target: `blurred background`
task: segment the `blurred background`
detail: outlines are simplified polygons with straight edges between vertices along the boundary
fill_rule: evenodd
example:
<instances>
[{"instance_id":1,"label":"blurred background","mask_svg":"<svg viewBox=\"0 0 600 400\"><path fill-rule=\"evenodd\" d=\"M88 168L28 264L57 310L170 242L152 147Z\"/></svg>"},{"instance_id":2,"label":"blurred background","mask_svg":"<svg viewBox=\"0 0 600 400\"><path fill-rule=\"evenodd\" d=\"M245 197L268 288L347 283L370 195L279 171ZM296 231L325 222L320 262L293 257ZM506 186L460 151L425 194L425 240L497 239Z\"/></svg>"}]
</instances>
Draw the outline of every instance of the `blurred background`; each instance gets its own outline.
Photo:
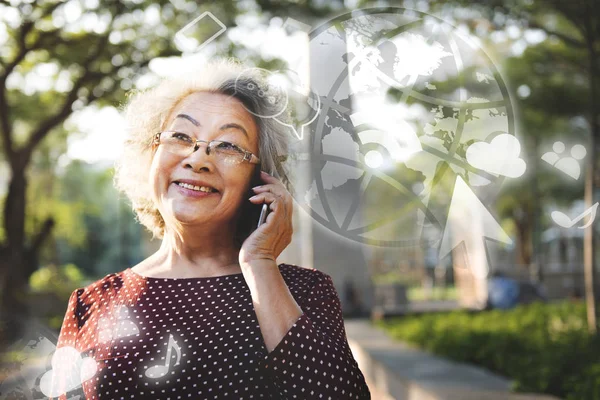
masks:
<instances>
[{"instance_id":1,"label":"blurred background","mask_svg":"<svg viewBox=\"0 0 600 400\"><path fill-rule=\"evenodd\" d=\"M120 110L131 92L152 88L161 78L191 73L196 65L215 57L233 57L267 71L291 71L296 88L290 98L303 104L292 108L293 124L285 127L293 141L288 161L296 203L294 240L278 261L319 269L332 276L342 302L348 337L375 398L408 398L408 388L398 389L388 372L430 388L426 399L512 398L600 399L600 343L597 318L598 225L595 221L598 196L597 150L600 133L600 5L593 0L379 1L286 1L88 0L38 1L0 0L0 341L0 398L42 398L35 386L36 376L47 369L71 292L107 275L135 265L155 252L161 244L136 221L130 205L112 186L113 167L126 133ZM407 343L428 360L423 371L441 371L437 377L416 376L400 349ZM388 346L388 363L368 347L368 342ZM428 379L445 382L437 393Z\"/></svg>"}]
</instances>

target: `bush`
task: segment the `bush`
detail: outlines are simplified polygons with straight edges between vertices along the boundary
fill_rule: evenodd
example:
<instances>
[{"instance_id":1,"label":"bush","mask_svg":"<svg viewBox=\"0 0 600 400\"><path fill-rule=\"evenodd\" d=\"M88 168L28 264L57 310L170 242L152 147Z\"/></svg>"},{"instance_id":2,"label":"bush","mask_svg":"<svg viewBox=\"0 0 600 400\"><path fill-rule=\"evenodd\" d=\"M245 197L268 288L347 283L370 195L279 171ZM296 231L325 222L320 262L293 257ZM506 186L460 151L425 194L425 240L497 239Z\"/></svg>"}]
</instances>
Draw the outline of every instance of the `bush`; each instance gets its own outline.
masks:
<instances>
[{"instance_id":1,"label":"bush","mask_svg":"<svg viewBox=\"0 0 600 400\"><path fill-rule=\"evenodd\" d=\"M536 303L506 311L497 310L475 313L460 311L443 314L430 314L380 321L376 324L385 329L394 337L414 344L433 353L453 360L475 364L512 379L515 391L546 393L570 400L600 400L600 339L589 334L587 328L585 305L581 302L564 302L549 304Z\"/></svg>"},{"instance_id":2,"label":"bush","mask_svg":"<svg viewBox=\"0 0 600 400\"><path fill-rule=\"evenodd\" d=\"M81 271L73 264L67 264L61 267L50 264L50 265L40 268L33 273L30 278L29 283L32 292L37 293L54 293L61 298L68 299L73 290L84 285L85 278Z\"/></svg>"},{"instance_id":3,"label":"bush","mask_svg":"<svg viewBox=\"0 0 600 400\"><path fill-rule=\"evenodd\" d=\"M32 308L32 312L33 316L43 319L48 327L58 330L62 323L68 300L71 294L74 290L87 284L87 279L77 267L73 264L67 264L60 267L51 264L38 269L32 274L29 281L31 292L28 299Z\"/></svg>"}]
</instances>

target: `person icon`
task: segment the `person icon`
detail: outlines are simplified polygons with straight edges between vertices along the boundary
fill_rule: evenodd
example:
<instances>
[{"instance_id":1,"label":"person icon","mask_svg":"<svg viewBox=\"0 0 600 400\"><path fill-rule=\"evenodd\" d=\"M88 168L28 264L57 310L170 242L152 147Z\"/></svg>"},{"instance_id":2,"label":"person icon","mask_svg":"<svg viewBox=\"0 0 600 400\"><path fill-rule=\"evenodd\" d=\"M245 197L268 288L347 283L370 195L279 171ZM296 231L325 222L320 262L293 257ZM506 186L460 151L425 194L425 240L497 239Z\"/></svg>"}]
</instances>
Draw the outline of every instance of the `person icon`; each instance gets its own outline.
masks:
<instances>
[{"instance_id":1,"label":"person icon","mask_svg":"<svg viewBox=\"0 0 600 400\"><path fill-rule=\"evenodd\" d=\"M125 306L121 306L117 311L118 321L116 329L113 333L113 339L116 339L133 335L139 334L139 330L136 324L130 320L129 315L129 309Z\"/></svg>"},{"instance_id":2,"label":"person icon","mask_svg":"<svg viewBox=\"0 0 600 400\"><path fill-rule=\"evenodd\" d=\"M558 141L554 143L552 149L554 150L551 152L546 152L546 153L542 155L541 159L552 165L553 167L560 158L560 154L564 153L565 147L564 143Z\"/></svg>"},{"instance_id":3,"label":"person icon","mask_svg":"<svg viewBox=\"0 0 600 400\"><path fill-rule=\"evenodd\" d=\"M113 334L113 330L111 324L111 322L109 318L100 318L98 322L98 339L100 343L104 343L109 341L112 340Z\"/></svg>"},{"instance_id":4,"label":"person icon","mask_svg":"<svg viewBox=\"0 0 600 400\"><path fill-rule=\"evenodd\" d=\"M571 157L561 157L561 155L565 150L565 145L560 140L554 143L552 152L548 152L542 155L541 159L563 172L574 179L578 179L581 173L581 168L578 161L582 160L587 154L585 147L579 144L573 146L570 151Z\"/></svg>"},{"instance_id":5,"label":"person icon","mask_svg":"<svg viewBox=\"0 0 600 400\"><path fill-rule=\"evenodd\" d=\"M129 309L125 306L121 306L116 310L117 322L115 326L111 326L110 318L101 318L98 325L100 329L99 336L99 342L105 342L133 335L139 334L139 329L136 324L129 319Z\"/></svg>"}]
</instances>

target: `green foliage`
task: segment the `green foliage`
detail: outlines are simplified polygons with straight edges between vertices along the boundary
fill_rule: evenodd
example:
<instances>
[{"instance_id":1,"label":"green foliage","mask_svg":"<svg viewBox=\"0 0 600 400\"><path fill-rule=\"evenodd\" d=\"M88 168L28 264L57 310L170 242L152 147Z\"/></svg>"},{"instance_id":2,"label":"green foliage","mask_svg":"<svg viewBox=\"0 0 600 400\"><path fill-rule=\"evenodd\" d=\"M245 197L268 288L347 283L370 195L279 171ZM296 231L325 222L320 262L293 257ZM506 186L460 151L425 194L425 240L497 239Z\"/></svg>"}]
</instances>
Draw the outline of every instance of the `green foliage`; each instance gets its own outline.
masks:
<instances>
[{"instance_id":1,"label":"green foliage","mask_svg":"<svg viewBox=\"0 0 600 400\"><path fill-rule=\"evenodd\" d=\"M108 264L115 268L115 254L126 264L128 246L119 246L119 241L127 239L127 243L139 242L136 232L123 222L115 226L122 229L110 242L107 231L121 218L133 216L121 212L119 200L113 197L113 216L106 216L104 197L100 195L98 187L80 196L81 187L71 187L58 176L65 160L58 158L66 152L69 138L76 134L65 122L74 113L92 104L97 107L122 105L131 89L143 89L147 83L139 82L152 75L149 64L155 59L182 55L173 42L174 34L202 12L210 10L229 27L236 25L239 2L227 0L204 5L190 0L123 1L101 0L97 2L49 0L40 2L0 1L0 134L0 160L6 163L9 179L0 179L0 203L5 208L5 197L12 198L11 203L25 207L24 213L16 207L14 212L0 212L0 247L22 250L32 262L61 264L66 260L73 261L83 269L91 272L101 251L112 251L111 259L100 260L105 271ZM1 287L8 281L16 293L25 286L32 268L21 265L10 265L17 273L4 270ZM10 178L26 176L26 191L10 190ZM68 258L83 247L89 253L87 263L80 262L82 257ZM5 298L19 297L4 288ZM216 41L215 54L224 52ZM23 244L17 240L7 241L7 237L22 238ZM101 248L93 247L103 240ZM135 253L130 256L137 259L139 254ZM224 34L219 40L228 40Z\"/></svg>"},{"instance_id":2,"label":"green foliage","mask_svg":"<svg viewBox=\"0 0 600 400\"><path fill-rule=\"evenodd\" d=\"M82 202L65 202L55 198L48 198L43 201L32 202L28 203L27 208L26 232L32 234L39 229L37 225L48 217L52 217L56 223L55 228L53 232L56 238L60 238L65 240L72 246L80 247L85 243L86 235L85 226L83 222L83 216L86 205ZM29 191L34 192L30 185Z\"/></svg>"},{"instance_id":3,"label":"green foliage","mask_svg":"<svg viewBox=\"0 0 600 400\"><path fill-rule=\"evenodd\" d=\"M570 377L565 384L569 389L570 393L569 399L597 399L600 392L600 362L596 362L586 367L576 379ZM590 393L595 393L595 397L589 397Z\"/></svg>"},{"instance_id":4,"label":"green foliage","mask_svg":"<svg viewBox=\"0 0 600 400\"><path fill-rule=\"evenodd\" d=\"M60 266L50 264L40 268L31 275L29 279L29 285L30 291L28 295L28 299L35 308L34 313L36 318L43 320L48 327L57 331L60 329L64 318L66 306L70 296L74 290L85 286L91 281L86 276L75 264L70 263Z\"/></svg>"},{"instance_id":5,"label":"green foliage","mask_svg":"<svg viewBox=\"0 0 600 400\"><path fill-rule=\"evenodd\" d=\"M103 276L108 273L131 266L142 258L142 227L135 220L130 207L121 199L112 182L114 172L112 168L103 168L81 161L74 161L65 167L63 174L57 177L56 188L53 198L58 202L71 204L73 212L82 228L78 228L75 224L70 225L70 234L57 237L56 251L62 259L68 260L74 263L89 276ZM81 245L75 245L70 236L80 235Z\"/></svg>"},{"instance_id":6,"label":"green foliage","mask_svg":"<svg viewBox=\"0 0 600 400\"><path fill-rule=\"evenodd\" d=\"M577 121L590 120L591 98L590 94L591 80L589 65L591 55L586 47L584 36L600 45L600 37L589 27L598 26L600 14L591 12L593 0L585 0L574 2L558 0L492 0L476 1L454 0L442 2L434 1L428 3L433 10L447 10L471 27L474 33L483 38L487 48L500 51L496 59L504 59L502 67L503 75L513 90L511 94L517 114L518 134L522 147L522 154L528 164L525 176L512 182L504 188L495 206L498 216L503 219L503 227L516 238L519 263L528 264L534 257L532 246L539 245L541 232L553 225L549 218L542 215L545 208L558 206L567 207L575 200L583 198L583 179L576 181L568 181L540 159L541 155L550 148L555 139L569 144L582 143L591 151L587 144L592 131L587 127L582 127ZM528 43L523 53L511 56L508 50L514 42L528 42L525 31L532 30L545 34L545 38L538 43ZM517 28L522 32L506 43L505 50L501 50L503 45L491 40L491 34L503 31L508 27ZM516 96L517 87L528 87L528 94ZM480 21L494 21L484 28ZM461 8L465 17L459 17ZM464 13L467 8L471 13Z\"/></svg>"},{"instance_id":7,"label":"green foliage","mask_svg":"<svg viewBox=\"0 0 600 400\"><path fill-rule=\"evenodd\" d=\"M514 380L514 389L519 392L533 392L546 393L570 400L583 399L600 400L600 337L591 336L587 330L585 307L583 303L564 302L552 304L536 303L506 311L497 310L475 313L460 311L444 314L430 314L378 322L377 324L396 338L416 345L435 354L457 361L479 365Z\"/></svg>"},{"instance_id":8,"label":"green foliage","mask_svg":"<svg viewBox=\"0 0 600 400\"><path fill-rule=\"evenodd\" d=\"M85 285L86 278L82 272L73 264L68 264L58 267L54 264L50 264L37 270L31 275L29 283L33 293L55 293L60 299L68 298L71 293L76 289Z\"/></svg>"},{"instance_id":9,"label":"green foliage","mask_svg":"<svg viewBox=\"0 0 600 400\"><path fill-rule=\"evenodd\" d=\"M455 300L458 298L458 294L457 290L455 286L441 287L434 287L429 291L420 286L413 287L409 287L407 294L408 299L412 302L414 301L437 300Z\"/></svg>"}]
</instances>

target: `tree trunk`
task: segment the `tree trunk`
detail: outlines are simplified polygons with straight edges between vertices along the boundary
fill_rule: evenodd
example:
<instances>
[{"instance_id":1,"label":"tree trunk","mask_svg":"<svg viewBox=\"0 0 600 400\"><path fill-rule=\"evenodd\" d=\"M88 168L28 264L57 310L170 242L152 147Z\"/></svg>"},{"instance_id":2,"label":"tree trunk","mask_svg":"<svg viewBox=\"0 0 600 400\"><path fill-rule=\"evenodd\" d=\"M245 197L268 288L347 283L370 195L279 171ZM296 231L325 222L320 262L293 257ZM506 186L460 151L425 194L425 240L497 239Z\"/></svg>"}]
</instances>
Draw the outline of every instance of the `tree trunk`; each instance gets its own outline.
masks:
<instances>
[{"instance_id":1,"label":"tree trunk","mask_svg":"<svg viewBox=\"0 0 600 400\"><path fill-rule=\"evenodd\" d=\"M526 213L523 216L513 218L516 226L516 235L517 233L516 242L516 252L517 250L516 258L518 265L529 267L532 260L532 250L531 246L532 232L532 227L531 222Z\"/></svg>"},{"instance_id":2,"label":"tree trunk","mask_svg":"<svg viewBox=\"0 0 600 400\"><path fill-rule=\"evenodd\" d=\"M12 262L18 262L19 255L23 253L25 242L25 216L26 194L27 181L25 175L25 170L21 166L12 165L12 176L10 181L4 209L4 222L6 235L7 239L6 246L9 250L10 256ZM18 164L16 161L14 164Z\"/></svg>"},{"instance_id":3,"label":"tree trunk","mask_svg":"<svg viewBox=\"0 0 600 400\"><path fill-rule=\"evenodd\" d=\"M3 328L3 339L10 342L19 336L21 322L26 318L27 310L24 293L27 288L27 273L32 267L26 265L27 253L25 249L25 219L26 187L27 183L24 169L14 168L9 187L4 210L4 218L6 237L6 244L3 248L2 260L0 262L1 273L0 280L1 295L0 300L0 318Z\"/></svg>"},{"instance_id":4,"label":"tree trunk","mask_svg":"<svg viewBox=\"0 0 600 400\"><path fill-rule=\"evenodd\" d=\"M594 243L594 223L585 229L584 238L584 264L585 290L587 309L587 318L589 331L595 335L597 332L597 313L596 304L595 281L595 264L594 260L595 256ZM591 137L592 150L589 156L585 189L585 202L587 208L591 207L594 202L594 167L596 155L595 145L596 139Z\"/></svg>"},{"instance_id":5,"label":"tree trunk","mask_svg":"<svg viewBox=\"0 0 600 400\"><path fill-rule=\"evenodd\" d=\"M597 56L595 47L596 37L596 32L593 19L595 16L595 0L589 0L584 29L589 60L590 100L590 126L591 130L590 141L590 149L585 186L585 203L588 208L592 206L595 202L597 148L600 138L600 128L598 118L598 84L595 72L598 68L597 61ZM588 328L591 333L596 334L598 333L596 286L594 224L592 224L585 229L584 238L584 265Z\"/></svg>"},{"instance_id":6,"label":"tree trunk","mask_svg":"<svg viewBox=\"0 0 600 400\"><path fill-rule=\"evenodd\" d=\"M2 332L3 345L8 344L18 338L23 326L22 324L27 321L28 313L27 295L29 278L38 266L38 258L42 245L50 235L54 226L53 218L46 219L37 233L31 237L28 246L25 242L25 217L27 180L23 171L14 172L10 182L4 212L5 229L7 238L6 243L0 247L0 321Z\"/></svg>"},{"instance_id":7,"label":"tree trunk","mask_svg":"<svg viewBox=\"0 0 600 400\"><path fill-rule=\"evenodd\" d=\"M533 141L532 152L529 154L533 154L532 161L529 162L530 167L532 195L533 199L540 199L539 202L534 200L531 204L531 217L532 221L531 226L531 256L530 260L531 264L531 272L534 280L538 283L544 282L543 267L540 258L541 236L540 212L543 207L538 183L537 174L539 170L539 162L540 158L538 156L539 138L536 132L533 136Z\"/></svg>"}]
</instances>

